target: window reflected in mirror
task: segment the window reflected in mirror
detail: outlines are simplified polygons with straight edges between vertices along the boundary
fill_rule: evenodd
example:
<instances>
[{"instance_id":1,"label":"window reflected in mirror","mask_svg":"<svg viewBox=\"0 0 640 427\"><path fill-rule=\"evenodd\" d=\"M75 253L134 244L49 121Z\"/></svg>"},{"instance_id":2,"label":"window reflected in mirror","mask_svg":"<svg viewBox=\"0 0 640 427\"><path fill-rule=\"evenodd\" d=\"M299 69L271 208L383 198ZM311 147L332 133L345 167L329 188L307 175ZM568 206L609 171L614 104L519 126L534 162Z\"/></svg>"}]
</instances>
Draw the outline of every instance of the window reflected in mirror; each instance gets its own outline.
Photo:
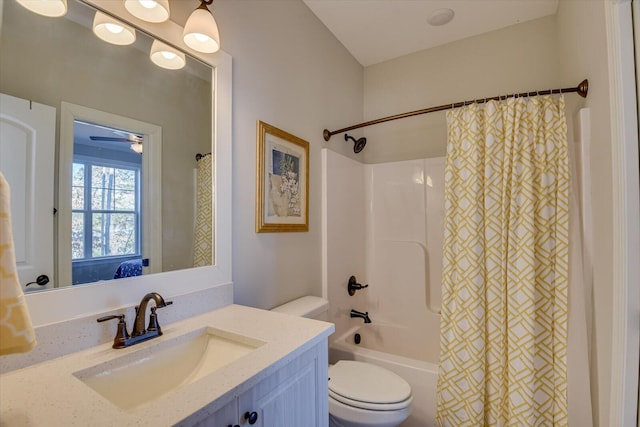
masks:
<instances>
[{"instance_id":1,"label":"window reflected in mirror","mask_svg":"<svg viewBox=\"0 0 640 427\"><path fill-rule=\"evenodd\" d=\"M143 265L141 236L142 200L141 185L142 151L138 152L134 147L142 147L142 135L102 125L74 120L74 137L71 202L72 206L71 244L72 272L72 285L141 275Z\"/></svg>"}]
</instances>

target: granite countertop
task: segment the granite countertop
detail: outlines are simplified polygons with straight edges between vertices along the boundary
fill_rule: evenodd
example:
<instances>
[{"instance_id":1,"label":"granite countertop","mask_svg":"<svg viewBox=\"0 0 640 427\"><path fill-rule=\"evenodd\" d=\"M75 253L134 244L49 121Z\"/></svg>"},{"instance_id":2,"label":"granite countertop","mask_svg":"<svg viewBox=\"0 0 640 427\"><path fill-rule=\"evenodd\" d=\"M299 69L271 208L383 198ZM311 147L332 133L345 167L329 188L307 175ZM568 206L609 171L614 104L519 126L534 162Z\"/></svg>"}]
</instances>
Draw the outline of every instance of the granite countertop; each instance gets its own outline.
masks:
<instances>
[{"instance_id":1,"label":"granite countertop","mask_svg":"<svg viewBox=\"0 0 640 427\"><path fill-rule=\"evenodd\" d=\"M111 343L102 345L4 374L0 378L0 426L121 426L145 426L172 425L205 407L210 413L230 402L236 396L254 385L330 335L334 329L333 324L237 305L231 305L163 327L163 336L120 350L111 349ZM130 410L123 410L111 403L76 377L75 373L135 352L153 351L155 345L204 327L212 327L266 342L257 349L195 382L172 391L151 402Z\"/></svg>"}]
</instances>

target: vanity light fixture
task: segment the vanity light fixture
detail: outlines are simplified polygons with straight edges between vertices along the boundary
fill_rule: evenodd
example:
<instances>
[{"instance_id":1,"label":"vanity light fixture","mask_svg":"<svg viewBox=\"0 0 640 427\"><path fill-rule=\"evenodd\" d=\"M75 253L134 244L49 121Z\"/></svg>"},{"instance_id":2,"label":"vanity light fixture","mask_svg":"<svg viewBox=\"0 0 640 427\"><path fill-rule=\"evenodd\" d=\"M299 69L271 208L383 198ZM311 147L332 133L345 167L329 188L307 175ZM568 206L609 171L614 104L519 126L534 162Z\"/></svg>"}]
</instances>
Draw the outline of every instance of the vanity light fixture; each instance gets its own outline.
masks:
<instances>
[{"instance_id":1,"label":"vanity light fixture","mask_svg":"<svg viewBox=\"0 0 640 427\"><path fill-rule=\"evenodd\" d=\"M128 45L133 43L136 38L135 29L99 11L97 11L94 18L93 25L93 32L101 39L109 43L117 45Z\"/></svg>"},{"instance_id":2,"label":"vanity light fixture","mask_svg":"<svg viewBox=\"0 0 640 427\"><path fill-rule=\"evenodd\" d=\"M204 53L214 53L220 49L220 40L218 27L213 15L209 10L207 6L212 4L214 0L201 0L201 4L189 17L185 25L183 35L185 44L196 51Z\"/></svg>"},{"instance_id":3,"label":"vanity light fixture","mask_svg":"<svg viewBox=\"0 0 640 427\"><path fill-rule=\"evenodd\" d=\"M154 40L151 47L150 56L151 61L160 67L167 69L174 70L180 69L184 67L186 62L185 54L171 47L164 43L157 40Z\"/></svg>"},{"instance_id":4,"label":"vanity light fixture","mask_svg":"<svg viewBox=\"0 0 640 427\"><path fill-rule=\"evenodd\" d=\"M52 17L60 17L65 15L67 11L67 0L16 0L18 4L35 13L43 16Z\"/></svg>"},{"instance_id":5,"label":"vanity light fixture","mask_svg":"<svg viewBox=\"0 0 640 427\"><path fill-rule=\"evenodd\" d=\"M138 18L145 21L155 23L160 23L169 19L170 13L169 0L124 0L125 7L129 13Z\"/></svg>"}]
</instances>

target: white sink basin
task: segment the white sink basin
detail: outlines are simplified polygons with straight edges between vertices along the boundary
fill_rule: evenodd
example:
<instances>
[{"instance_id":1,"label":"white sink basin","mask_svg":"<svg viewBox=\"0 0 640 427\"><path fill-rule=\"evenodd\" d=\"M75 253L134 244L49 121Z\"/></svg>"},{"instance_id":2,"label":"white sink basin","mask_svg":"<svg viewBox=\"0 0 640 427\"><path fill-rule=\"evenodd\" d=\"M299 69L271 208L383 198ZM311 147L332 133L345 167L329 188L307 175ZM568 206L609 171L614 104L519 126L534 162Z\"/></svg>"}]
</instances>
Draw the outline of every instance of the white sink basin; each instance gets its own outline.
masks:
<instances>
[{"instance_id":1,"label":"white sink basin","mask_svg":"<svg viewBox=\"0 0 640 427\"><path fill-rule=\"evenodd\" d=\"M158 343L104 363L73 373L76 377L115 405L124 410L130 410L152 401L171 391L192 383L251 352L265 343L265 342L248 337L209 327L205 327L181 336L170 339L156 338Z\"/></svg>"}]
</instances>

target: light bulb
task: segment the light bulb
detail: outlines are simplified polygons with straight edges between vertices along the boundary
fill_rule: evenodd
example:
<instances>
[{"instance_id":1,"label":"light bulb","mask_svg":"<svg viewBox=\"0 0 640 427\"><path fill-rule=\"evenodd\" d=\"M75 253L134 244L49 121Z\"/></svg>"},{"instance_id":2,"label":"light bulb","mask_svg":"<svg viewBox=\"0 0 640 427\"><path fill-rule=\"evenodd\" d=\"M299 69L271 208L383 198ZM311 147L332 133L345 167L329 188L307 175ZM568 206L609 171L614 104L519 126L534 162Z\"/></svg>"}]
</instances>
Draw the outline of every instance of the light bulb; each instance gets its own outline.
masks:
<instances>
[{"instance_id":1,"label":"light bulb","mask_svg":"<svg viewBox=\"0 0 640 427\"><path fill-rule=\"evenodd\" d=\"M16 0L16 2L30 11L43 16L52 17L60 17L65 15L67 11L67 0Z\"/></svg>"},{"instance_id":2,"label":"light bulb","mask_svg":"<svg viewBox=\"0 0 640 427\"><path fill-rule=\"evenodd\" d=\"M125 30L124 29L123 27L117 24L111 23L106 23L105 26L106 29L113 34L118 34Z\"/></svg>"},{"instance_id":3,"label":"light bulb","mask_svg":"<svg viewBox=\"0 0 640 427\"><path fill-rule=\"evenodd\" d=\"M150 59L158 66L166 69L175 70L183 68L185 66L186 62L185 54L166 44L157 40L154 40L150 53Z\"/></svg>"},{"instance_id":4,"label":"light bulb","mask_svg":"<svg viewBox=\"0 0 640 427\"><path fill-rule=\"evenodd\" d=\"M168 0L124 0L125 7L129 13L138 18L147 22L158 23L168 20L170 15L170 8Z\"/></svg>"},{"instance_id":5,"label":"light bulb","mask_svg":"<svg viewBox=\"0 0 640 427\"><path fill-rule=\"evenodd\" d=\"M193 36L197 41L203 43L207 42L210 38L210 37L204 34L198 33L194 33Z\"/></svg>"},{"instance_id":6,"label":"light bulb","mask_svg":"<svg viewBox=\"0 0 640 427\"><path fill-rule=\"evenodd\" d=\"M103 13L98 11L95 15L93 23L93 32L102 40L115 45L128 45L133 43L136 39L135 30L131 27Z\"/></svg>"}]
</instances>

